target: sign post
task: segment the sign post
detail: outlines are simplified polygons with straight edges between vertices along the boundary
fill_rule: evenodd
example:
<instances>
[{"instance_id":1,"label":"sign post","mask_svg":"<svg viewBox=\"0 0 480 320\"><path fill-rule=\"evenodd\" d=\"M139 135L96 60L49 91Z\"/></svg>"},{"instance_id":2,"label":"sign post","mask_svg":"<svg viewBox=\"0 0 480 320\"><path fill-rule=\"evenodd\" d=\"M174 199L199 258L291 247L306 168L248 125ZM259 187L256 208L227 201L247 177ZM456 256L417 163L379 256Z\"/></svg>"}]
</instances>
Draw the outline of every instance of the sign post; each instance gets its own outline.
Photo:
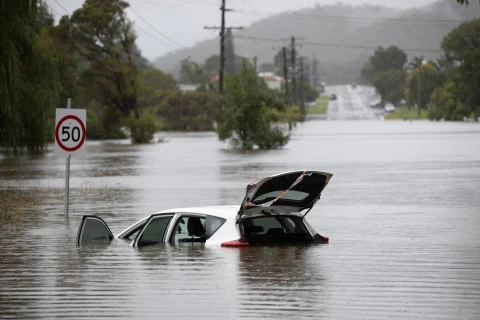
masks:
<instances>
[{"instance_id":1,"label":"sign post","mask_svg":"<svg viewBox=\"0 0 480 320\"><path fill-rule=\"evenodd\" d=\"M84 158L85 154L86 126L86 109L71 109L71 98L68 99L67 109L56 109L55 142L55 153L57 157L66 157L65 186L65 216L68 221L69 199L69 187L70 165L70 161L71 157Z\"/></svg>"}]
</instances>

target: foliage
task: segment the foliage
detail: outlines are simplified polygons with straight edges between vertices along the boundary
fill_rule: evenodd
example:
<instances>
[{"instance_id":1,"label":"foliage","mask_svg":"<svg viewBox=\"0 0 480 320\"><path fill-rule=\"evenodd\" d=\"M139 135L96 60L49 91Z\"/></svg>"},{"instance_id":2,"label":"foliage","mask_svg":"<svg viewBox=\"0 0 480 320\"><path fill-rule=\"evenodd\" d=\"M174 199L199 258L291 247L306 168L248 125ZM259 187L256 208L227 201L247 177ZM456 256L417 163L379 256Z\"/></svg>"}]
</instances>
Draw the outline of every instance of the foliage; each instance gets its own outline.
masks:
<instances>
[{"instance_id":1,"label":"foliage","mask_svg":"<svg viewBox=\"0 0 480 320\"><path fill-rule=\"evenodd\" d=\"M226 93L223 97L222 121L218 126L218 133L221 140L229 140L231 144L234 148L246 150L252 149L256 146L261 149L267 149L278 148L286 144L289 140L289 136L284 134L280 128L273 126L273 122L278 118L274 110L284 110L284 105L275 95L269 91L264 81L257 76L256 67L249 67L244 63L239 74L235 76L226 76Z\"/></svg>"},{"instance_id":2,"label":"foliage","mask_svg":"<svg viewBox=\"0 0 480 320\"><path fill-rule=\"evenodd\" d=\"M164 73L160 70L153 68L145 70L142 74L142 84L153 90L178 90L178 86L177 82L172 75Z\"/></svg>"},{"instance_id":3,"label":"foliage","mask_svg":"<svg viewBox=\"0 0 480 320\"><path fill-rule=\"evenodd\" d=\"M304 82L303 87L303 95L305 102L315 102L319 95L319 93L315 88L311 87L308 83ZM296 97L296 101L300 101L301 94L300 89L300 85L301 84L297 83Z\"/></svg>"},{"instance_id":4,"label":"foliage","mask_svg":"<svg viewBox=\"0 0 480 320\"><path fill-rule=\"evenodd\" d=\"M462 5L464 4L468 5L469 4L469 0L457 0L458 3ZM480 2L480 0L479 0L479 4Z\"/></svg>"},{"instance_id":5,"label":"foliage","mask_svg":"<svg viewBox=\"0 0 480 320\"><path fill-rule=\"evenodd\" d=\"M368 61L366 62L361 71L362 77L370 81L372 80L377 73L389 70L403 70L404 67L407 61L407 55L404 51L399 48L395 46L391 46L386 49L380 46L375 51L373 55L369 57Z\"/></svg>"},{"instance_id":6,"label":"foliage","mask_svg":"<svg viewBox=\"0 0 480 320\"><path fill-rule=\"evenodd\" d=\"M389 69L391 70L382 71L374 75L372 79L372 84L380 95L383 101L391 102L392 104L397 105L403 99L406 86L406 74L404 70L397 70Z\"/></svg>"},{"instance_id":7,"label":"foliage","mask_svg":"<svg viewBox=\"0 0 480 320\"><path fill-rule=\"evenodd\" d=\"M118 109L107 107L100 104L98 102L92 101L91 108L87 108L87 139L123 139L127 137L125 133L122 129L123 116Z\"/></svg>"},{"instance_id":8,"label":"foliage","mask_svg":"<svg viewBox=\"0 0 480 320\"><path fill-rule=\"evenodd\" d=\"M164 130L179 130L204 131L213 130L214 122L218 108L218 104L214 96L206 92L189 92L173 91L168 93L162 102L156 108L156 114L164 120Z\"/></svg>"},{"instance_id":9,"label":"foliage","mask_svg":"<svg viewBox=\"0 0 480 320\"><path fill-rule=\"evenodd\" d=\"M429 118L433 120L445 119L446 120L463 120L464 117L468 117L470 115L470 111L468 107L462 102L458 100L458 92L461 86L453 81L452 80L447 82L441 87L436 89L432 94L431 98L434 102L436 107L430 110L429 114Z\"/></svg>"},{"instance_id":10,"label":"foliage","mask_svg":"<svg viewBox=\"0 0 480 320\"><path fill-rule=\"evenodd\" d=\"M189 61L184 59L181 63L180 82L184 84L199 84L202 86L206 87L210 80L209 76L205 72L203 68L199 66L196 62Z\"/></svg>"},{"instance_id":11,"label":"foliage","mask_svg":"<svg viewBox=\"0 0 480 320\"><path fill-rule=\"evenodd\" d=\"M407 80L408 91L406 93L406 98L410 105L416 104L418 106L422 109L426 109L427 104L430 100L432 94L436 87L438 87L441 76L440 71L432 63L428 62L428 63L423 64L412 71ZM418 94L420 89L420 95Z\"/></svg>"},{"instance_id":12,"label":"foliage","mask_svg":"<svg viewBox=\"0 0 480 320\"><path fill-rule=\"evenodd\" d=\"M220 67L220 56L218 55L211 55L211 56L207 58L204 62L203 67L204 73L210 78L214 77L214 76L218 75ZM250 61L249 60L243 57L235 55L233 62L233 64L230 59L229 65L233 65L237 68L240 68L244 62L250 65L251 65Z\"/></svg>"},{"instance_id":13,"label":"foliage","mask_svg":"<svg viewBox=\"0 0 480 320\"><path fill-rule=\"evenodd\" d=\"M86 0L82 7L74 12L71 17L64 16L53 32L61 37L57 41L63 41L65 46L88 62L88 66L81 76L88 79L88 84L96 89L91 92L101 104L116 108L121 112L124 117L129 117L132 111L136 118L140 119L140 110L137 103L138 87L138 79L137 68L135 59L138 52L135 46L136 36L133 29L133 25L126 17L125 10L129 4L122 0ZM136 136L144 142L145 139L133 131L132 137L136 143ZM132 126L131 130L138 130Z\"/></svg>"},{"instance_id":14,"label":"foliage","mask_svg":"<svg viewBox=\"0 0 480 320\"><path fill-rule=\"evenodd\" d=\"M5 152L20 152L25 149L30 153L38 154L44 152L46 142L50 139L53 126L54 111L59 89L59 83L56 59L51 39L42 28L52 23L54 18L48 13L43 3L33 0L22 0L14 1L0 0L0 144L0 148Z\"/></svg>"},{"instance_id":15,"label":"foliage","mask_svg":"<svg viewBox=\"0 0 480 320\"><path fill-rule=\"evenodd\" d=\"M133 110L130 114L126 119L126 123L130 129L131 137L132 142L141 143L147 143L151 141L155 132L159 131L161 128L159 123L154 113L150 111L145 111L138 119L135 115Z\"/></svg>"},{"instance_id":16,"label":"foliage","mask_svg":"<svg viewBox=\"0 0 480 320\"><path fill-rule=\"evenodd\" d=\"M480 50L480 19L475 19L470 21L463 23L456 28L451 31L443 40L441 46L444 51L447 58L448 59L456 61L461 61L464 54L474 51Z\"/></svg>"}]
</instances>

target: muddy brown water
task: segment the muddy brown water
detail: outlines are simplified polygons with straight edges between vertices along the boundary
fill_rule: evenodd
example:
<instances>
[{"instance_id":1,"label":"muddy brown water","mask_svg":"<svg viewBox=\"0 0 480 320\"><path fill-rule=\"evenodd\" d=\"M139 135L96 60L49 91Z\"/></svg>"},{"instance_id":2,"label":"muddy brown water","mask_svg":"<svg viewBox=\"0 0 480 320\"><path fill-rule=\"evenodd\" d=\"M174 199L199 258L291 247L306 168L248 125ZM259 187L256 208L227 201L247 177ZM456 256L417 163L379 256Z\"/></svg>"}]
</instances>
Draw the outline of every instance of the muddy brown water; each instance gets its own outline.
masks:
<instances>
[{"instance_id":1,"label":"muddy brown water","mask_svg":"<svg viewBox=\"0 0 480 320\"><path fill-rule=\"evenodd\" d=\"M0 158L0 188L13 187L28 193L38 189L44 190L42 202L25 202L19 211L20 220L3 222L0 226L0 318L174 318L233 319L237 318L418 319L480 319L480 125L473 123L391 122L337 122L309 121L294 128L290 143L282 150L242 153L230 151L211 133L161 133L167 142L133 147L126 141L88 142L86 160L72 159L70 220L65 222L62 203L65 162L50 153L44 157ZM133 249L118 239L107 247L77 248L74 240L82 214L94 214L104 218L115 234L149 213L175 207L240 204L248 183L270 174L299 169L321 170L335 174L319 202L307 217L320 234L330 237L329 245L234 248L212 248L199 245L161 246ZM10 194L2 192L0 202L5 204Z\"/></svg>"}]
</instances>

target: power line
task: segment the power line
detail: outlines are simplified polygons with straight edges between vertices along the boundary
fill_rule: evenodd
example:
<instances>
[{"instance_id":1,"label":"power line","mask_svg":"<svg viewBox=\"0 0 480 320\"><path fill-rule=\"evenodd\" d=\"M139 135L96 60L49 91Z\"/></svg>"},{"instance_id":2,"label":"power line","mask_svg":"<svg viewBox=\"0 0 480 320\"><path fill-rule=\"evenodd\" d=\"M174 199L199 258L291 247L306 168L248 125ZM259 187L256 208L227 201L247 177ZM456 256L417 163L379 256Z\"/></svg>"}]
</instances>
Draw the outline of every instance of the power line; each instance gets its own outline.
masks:
<instances>
[{"instance_id":1,"label":"power line","mask_svg":"<svg viewBox=\"0 0 480 320\"><path fill-rule=\"evenodd\" d=\"M371 46L357 45L348 45L328 43L316 42L302 42L303 45L318 46L331 47L335 48L358 49L366 49L370 50L373 49L377 49L378 47ZM235 36L239 39L259 41L276 42L282 42L278 39L256 37ZM441 53L445 51L437 49L430 49L424 48L426 49L414 48L401 48L406 51L422 52Z\"/></svg>"},{"instance_id":2,"label":"power line","mask_svg":"<svg viewBox=\"0 0 480 320\"><path fill-rule=\"evenodd\" d=\"M170 4L160 3L148 0L139 0L141 1L152 5L164 7L178 7L185 6L187 5L200 3L208 5L216 6L216 4L215 4L200 0L194 0L185 2L178 4Z\"/></svg>"},{"instance_id":3,"label":"power line","mask_svg":"<svg viewBox=\"0 0 480 320\"><path fill-rule=\"evenodd\" d=\"M174 49L178 49L179 48L175 47L169 43L165 42L154 36L140 27L139 26L135 26L136 28L145 34L149 36L158 42L164 45Z\"/></svg>"},{"instance_id":4,"label":"power line","mask_svg":"<svg viewBox=\"0 0 480 320\"><path fill-rule=\"evenodd\" d=\"M69 15L70 15L70 12L63 7L57 0L53 0Z\"/></svg>"},{"instance_id":5,"label":"power line","mask_svg":"<svg viewBox=\"0 0 480 320\"><path fill-rule=\"evenodd\" d=\"M49 5L47 4L49 3L44 2L57 16L61 17L63 15L60 14L54 9Z\"/></svg>"},{"instance_id":6,"label":"power line","mask_svg":"<svg viewBox=\"0 0 480 320\"><path fill-rule=\"evenodd\" d=\"M161 32L152 25L139 14L130 6L129 9L133 12L143 21L155 31L166 39L173 43L174 44L182 48L188 48L178 43L167 36Z\"/></svg>"}]
</instances>

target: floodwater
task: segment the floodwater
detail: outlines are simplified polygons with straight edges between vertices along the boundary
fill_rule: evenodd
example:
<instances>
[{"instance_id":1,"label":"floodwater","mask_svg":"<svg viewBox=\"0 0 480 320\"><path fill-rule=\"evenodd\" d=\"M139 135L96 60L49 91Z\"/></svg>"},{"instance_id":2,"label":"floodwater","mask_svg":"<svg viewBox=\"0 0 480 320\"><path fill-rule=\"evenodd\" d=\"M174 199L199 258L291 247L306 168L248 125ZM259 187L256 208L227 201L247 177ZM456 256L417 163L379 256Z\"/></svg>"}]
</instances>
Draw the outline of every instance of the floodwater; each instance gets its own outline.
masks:
<instances>
[{"instance_id":1,"label":"floodwater","mask_svg":"<svg viewBox=\"0 0 480 320\"><path fill-rule=\"evenodd\" d=\"M0 226L0 318L171 318L234 319L238 318L415 319L479 319L480 312L480 125L475 123L390 122L374 121L308 121L294 128L290 143L282 150L242 153L230 151L211 133L161 133L167 142L134 147L126 141L88 143L86 160L72 159L70 220L65 222L62 196L65 160L55 158L52 152L44 157L0 158L0 203L6 204L13 189L28 194L39 192L43 198L26 197L17 209L18 219L5 221ZM118 239L108 247L76 248L75 237L82 214L94 214L104 218L115 234L149 213L175 207L240 204L248 183L270 174L301 169L326 171L334 174L320 201L307 216L319 233L330 238L328 245L308 246L230 248L212 248L199 245L161 246L133 249Z\"/></svg>"}]
</instances>

